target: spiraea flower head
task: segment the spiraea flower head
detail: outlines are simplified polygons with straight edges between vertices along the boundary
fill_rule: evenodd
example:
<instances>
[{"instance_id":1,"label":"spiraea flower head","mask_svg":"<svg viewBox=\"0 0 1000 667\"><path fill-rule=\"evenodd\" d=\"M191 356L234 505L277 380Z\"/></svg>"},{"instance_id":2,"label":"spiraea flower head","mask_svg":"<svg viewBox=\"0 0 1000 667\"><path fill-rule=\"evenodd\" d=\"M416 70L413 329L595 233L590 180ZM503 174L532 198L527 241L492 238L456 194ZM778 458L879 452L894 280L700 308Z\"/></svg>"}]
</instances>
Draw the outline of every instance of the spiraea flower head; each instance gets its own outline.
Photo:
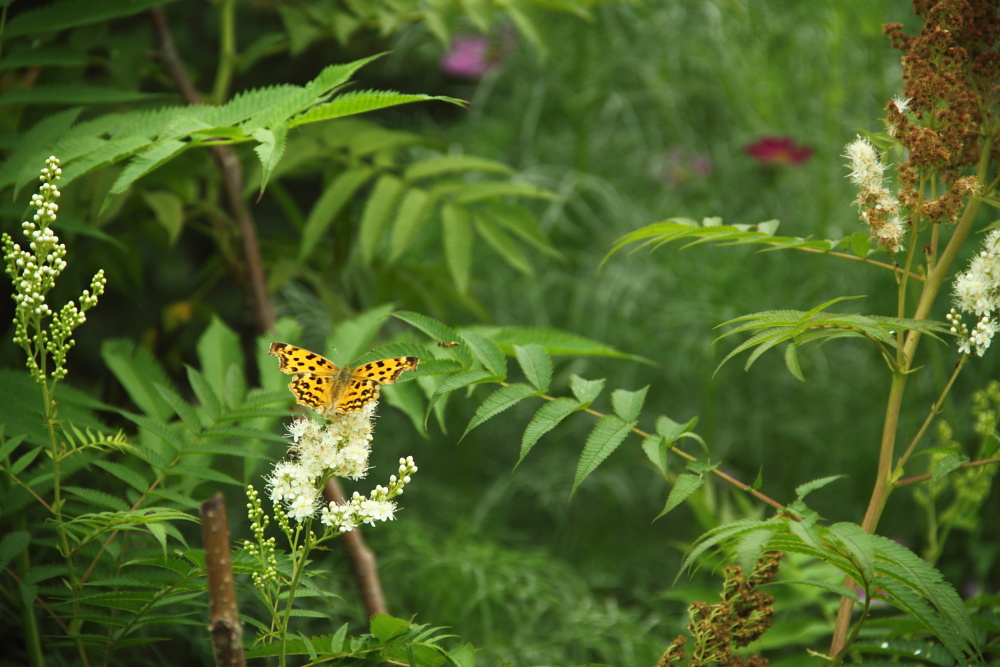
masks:
<instances>
[{"instance_id":1,"label":"spiraea flower head","mask_svg":"<svg viewBox=\"0 0 1000 667\"><path fill-rule=\"evenodd\" d=\"M983 356L998 328L997 314L1000 309L1000 230L992 230L987 234L981 251L973 257L967 269L956 276L953 285L953 301L955 306L946 317L952 326L951 331L958 336L960 353L967 354L974 353L978 356ZM976 315L976 323L970 332L962 320L962 312Z\"/></svg>"},{"instance_id":2,"label":"spiraea flower head","mask_svg":"<svg viewBox=\"0 0 1000 667\"><path fill-rule=\"evenodd\" d=\"M900 215L900 206L896 199L883 184L883 178L886 167L882 162L877 150L867 139L859 137L847 145L844 156L848 159L851 171L849 175L850 180L858 187L859 193L855 201L860 210L860 217L868 226L870 235L879 245L893 253L903 250L903 240L907 231Z\"/></svg>"},{"instance_id":3,"label":"spiraea flower head","mask_svg":"<svg viewBox=\"0 0 1000 667\"><path fill-rule=\"evenodd\" d=\"M346 532L361 524L392 519L396 505L389 499L400 494L416 468L411 458L400 460L399 476L391 475L389 487L377 486L367 499L357 495L346 505L322 504L321 498L324 485L331 477L345 477L356 480L366 476L372 440L372 419L375 406L374 401L358 411L332 415L324 424L304 417L295 420L288 426L288 437L291 441L289 458L276 464L267 480L272 503L281 504L286 514L300 523L320 513L322 524L339 532Z\"/></svg>"},{"instance_id":4,"label":"spiraea flower head","mask_svg":"<svg viewBox=\"0 0 1000 667\"><path fill-rule=\"evenodd\" d=\"M50 157L41 171L39 192L33 195L30 204L36 211L31 220L21 223L26 245L17 244L6 232L2 237L6 273L13 281L15 308L15 325L14 340L27 353L27 366L36 382L43 384L47 378L57 381L66 375L65 358L74 341L71 337L73 330L86 320L85 312L96 305L99 296L103 294L106 282L102 269L92 279L89 289L83 291L78 304L73 301L68 302L57 312L53 312L46 300L46 295L54 288L57 278L67 266L65 258L67 251L65 244L61 243L51 226L57 219L59 191L56 185L62 174L58 158ZM51 364L47 363L48 356L52 359ZM44 327L47 318L51 321Z\"/></svg>"}]
</instances>

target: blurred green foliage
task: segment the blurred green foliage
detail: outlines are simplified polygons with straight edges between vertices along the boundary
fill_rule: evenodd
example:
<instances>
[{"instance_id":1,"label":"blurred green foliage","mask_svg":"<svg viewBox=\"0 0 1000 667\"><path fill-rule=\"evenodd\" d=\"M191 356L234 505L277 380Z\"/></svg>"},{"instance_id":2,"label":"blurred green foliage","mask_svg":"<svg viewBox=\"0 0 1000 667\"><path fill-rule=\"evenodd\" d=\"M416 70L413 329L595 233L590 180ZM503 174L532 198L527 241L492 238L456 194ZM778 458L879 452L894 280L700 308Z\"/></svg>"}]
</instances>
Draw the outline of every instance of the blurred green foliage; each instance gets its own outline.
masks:
<instances>
[{"instance_id":1,"label":"blurred green foliage","mask_svg":"<svg viewBox=\"0 0 1000 667\"><path fill-rule=\"evenodd\" d=\"M178 0L162 7L184 68L207 102L224 105L242 91L314 81L324 67L387 53L354 74L354 89L469 100L468 109L438 101L389 108L355 118L287 128L287 144L270 174L249 140L234 147L245 177L239 197L252 216L274 311L298 322L302 343L317 349L355 315L392 305L430 315L453 326L550 327L593 339L651 365L613 355L556 358L554 385L564 387L572 373L633 391L649 385L645 405L682 423L695 416L713 459L748 484L760 475L768 496L790 503L800 483L829 475L847 476L812 496L812 508L831 521L858 521L872 485L886 384L878 355L847 340L803 351L806 384L789 375L778 357L762 357L748 373L731 363L712 375L732 344L714 342L717 324L749 312L785 307L805 309L841 294L864 294L867 313L892 310L895 286L883 275L829 258L703 245L671 252L619 254L597 269L616 239L640 226L672 216L718 215L731 224L781 219L781 235L837 239L860 230L841 152L856 133L879 128L882 107L899 89L899 58L880 31L885 20L916 26L908 1L801 3L735 0L631 3L346 2L203 3ZM520 405L478 428L456 445L479 402L458 391L422 437L403 413L383 405L373 463L379 468L411 453L422 467L397 523L370 533L393 614L443 626L483 651L483 663L650 665L686 624L686 603L718 595L710 567L674 582L685 550L706 530L734 519L766 517L766 508L713 479L678 510L652 524L670 490L632 439L568 497L591 418L576 414L541 440L512 474L529 411ZM106 271L109 291L78 334L68 384L106 406L136 411L135 398L109 368L108 339L126 339L154 358L172 381L186 387L186 364L210 359L198 343L221 322L236 335L212 349L234 346L246 379L279 390L285 379L262 359L242 234L233 224L224 179L206 147L186 148L118 193L113 187L138 147L77 175L61 201L60 230L72 250L61 288L73 295L98 268ZM154 22L134 9L74 26L67 2L50 2L50 14L31 24L32 2L9 4L0 63L0 173L33 174L74 118L85 120L183 103L164 63ZM974 584L993 592L1000 582L997 491L980 508L979 532L958 534L942 546L937 565L957 587L973 572ZM488 33L497 62L480 78L445 74L439 64L452 35ZM957 442L979 442L965 404L1000 368L989 355L967 371L944 410ZM823 651L828 641L812 620L833 613L835 599L804 595L779 608L776 624L803 622L812 648ZM880 532L921 552L926 527L912 520L917 506L905 492L894 495ZM746 154L745 147L766 136L790 137L813 152L802 164L764 164ZM361 629L364 615L337 553L321 565L346 602L339 611ZM16 231L30 186L22 183L0 207L0 230ZM911 386L909 405L929 404L941 379L927 372ZM413 331L390 319L383 334L414 344ZM16 348L0 345L0 367L22 369ZM932 365L946 367L952 354L944 345L928 344ZM791 632L768 655L802 655ZM377 326L337 345L372 346ZM191 638L163 659L207 650ZM258 465L226 468L239 481L262 472ZM0 307L0 328L10 340L11 304ZM475 235L457 236L469 218L478 220ZM105 412L107 424L131 426L121 415ZM912 433L923 415L917 411L902 427ZM229 489L230 507L241 507L240 491ZM231 510L234 536L247 528Z\"/></svg>"}]
</instances>

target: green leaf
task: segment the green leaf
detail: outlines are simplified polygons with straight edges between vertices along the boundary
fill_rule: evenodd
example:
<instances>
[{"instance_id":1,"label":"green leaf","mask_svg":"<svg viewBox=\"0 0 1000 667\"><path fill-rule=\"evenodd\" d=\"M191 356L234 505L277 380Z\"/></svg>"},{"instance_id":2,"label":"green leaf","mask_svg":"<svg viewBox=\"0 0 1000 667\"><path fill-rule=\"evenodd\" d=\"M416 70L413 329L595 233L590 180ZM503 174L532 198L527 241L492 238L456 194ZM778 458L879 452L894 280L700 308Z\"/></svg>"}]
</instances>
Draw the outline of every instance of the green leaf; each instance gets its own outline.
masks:
<instances>
[{"instance_id":1,"label":"green leaf","mask_svg":"<svg viewBox=\"0 0 1000 667\"><path fill-rule=\"evenodd\" d=\"M584 479L590 474L614 451L621 445L625 438L635 426L635 422L626 422L614 415L607 415L599 420L589 435L582 454L579 460L571 494L572 495Z\"/></svg>"},{"instance_id":2,"label":"green leaf","mask_svg":"<svg viewBox=\"0 0 1000 667\"><path fill-rule=\"evenodd\" d=\"M465 105L464 100L443 96L434 96L422 94L405 94L389 91L353 91L340 96L328 103L316 106L296 117L288 123L290 128L309 123L345 117L371 111L410 103L428 101L442 101L461 106Z\"/></svg>"},{"instance_id":3,"label":"green leaf","mask_svg":"<svg viewBox=\"0 0 1000 667\"><path fill-rule=\"evenodd\" d=\"M394 317L407 323L426 334L431 339L437 341L451 342L459 339L458 333L453 329L435 319L422 314L410 311L399 311L392 314Z\"/></svg>"},{"instance_id":4,"label":"green leaf","mask_svg":"<svg viewBox=\"0 0 1000 667\"><path fill-rule=\"evenodd\" d=\"M864 258L870 254L871 250L872 240L870 234L863 232L856 232L849 237L850 248L854 255Z\"/></svg>"},{"instance_id":5,"label":"green leaf","mask_svg":"<svg viewBox=\"0 0 1000 667\"><path fill-rule=\"evenodd\" d=\"M383 174L376 182L367 200L360 223L359 236L359 244L362 257L366 263L371 263L377 254L385 236L390 222L405 188L405 183L393 175Z\"/></svg>"},{"instance_id":6,"label":"green leaf","mask_svg":"<svg viewBox=\"0 0 1000 667\"><path fill-rule=\"evenodd\" d=\"M507 377L507 366L506 359L501 351L493 341L486 337L471 333L461 334L461 339L465 342L470 350L485 368L497 377Z\"/></svg>"},{"instance_id":7,"label":"green leaf","mask_svg":"<svg viewBox=\"0 0 1000 667\"><path fill-rule=\"evenodd\" d=\"M641 411L643 405L649 388L648 385L640 390L632 391L628 391L621 389L613 390L611 397L611 401L615 412L622 420L632 422L637 420Z\"/></svg>"},{"instance_id":8,"label":"green leaf","mask_svg":"<svg viewBox=\"0 0 1000 667\"><path fill-rule=\"evenodd\" d=\"M409 628L408 622L390 616L386 614L379 613L371 617L369 624L371 634L382 643L387 643L392 639L406 633Z\"/></svg>"},{"instance_id":9,"label":"green leaf","mask_svg":"<svg viewBox=\"0 0 1000 667\"><path fill-rule=\"evenodd\" d=\"M845 475L835 475L813 480L796 487L796 493L797 499L801 500L811 493L839 479L847 477Z\"/></svg>"},{"instance_id":10,"label":"green leaf","mask_svg":"<svg viewBox=\"0 0 1000 667\"><path fill-rule=\"evenodd\" d=\"M102 469L130 486L141 494L148 491L150 484L134 467L127 466L113 461L105 460L97 460L93 464Z\"/></svg>"},{"instance_id":11,"label":"green leaf","mask_svg":"<svg viewBox=\"0 0 1000 667\"><path fill-rule=\"evenodd\" d=\"M157 221L167 232L169 245L174 245L184 226L183 203L181 198L172 192L164 190L148 190L141 193L143 199L153 212Z\"/></svg>"},{"instance_id":12,"label":"green leaf","mask_svg":"<svg viewBox=\"0 0 1000 667\"><path fill-rule=\"evenodd\" d=\"M386 303L368 310L340 323L328 340L328 349L334 350L338 355L342 355L345 362L363 359L362 355L371 348L371 344L394 309L394 304Z\"/></svg>"},{"instance_id":13,"label":"green leaf","mask_svg":"<svg viewBox=\"0 0 1000 667\"><path fill-rule=\"evenodd\" d=\"M227 394L227 375L231 367L243 368L244 360L238 335L217 317L213 317L209 325L199 339L196 346L202 374L209 383L215 395L226 400ZM226 401L226 406L235 407L234 403Z\"/></svg>"},{"instance_id":14,"label":"green leaf","mask_svg":"<svg viewBox=\"0 0 1000 667\"><path fill-rule=\"evenodd\" d=\"M429 401L428 411L444 396L460 388L479 383L491 381L494 382L498 380L497 376L487 371L476 369L450 375L441 382L432 395Z\"/></svg>"},{"instance_id":15,"label":"green leaf","mask_svg":"<svg viewBox=\"0 0 1000 667\"><path fill-rule=\"evenodd\" d=\"M526 377L537 390L542 391L547 390L551 381L553 369L551 360L543 347L539 345L528 345L524 346L516 345L514 347L516 357Z\"/></svg>"},{"instance_id":16,"label":"green leaf","mask_svg":"<svg viewBox=\"0 0 1000 667\"><path fill-rule=\"evenodd\" d=\"M151 7L168 4L174 0L93 0L83 3L72 0L60 0L42 5L29 7L9 20L4 30L4 38L9 39L13 37L38 33L52 34L71 28L102 23L118 18L142 13Z\"/></svg>"},{"instance_id":17,"label":"green leaf","mask_svg":"<svg viewBox=\"0 0 1000 667\"><path fill-rule=\"evenodd\" d=\"M211 385L201 372L199 372L191 366L185 365L188 381L198 400L201 406L206 412L212 421L218 420L221 413L221 404L218 396Z\"/></svg>"},{"instance_id":18,"label":"green leaf","mask_svg":"<svg viewBox=\"0 0 1000 667\"><path fill-rule=\"evenodd\" d=\"M486 421L506 410L528 396L536 395L535 389L527 384L516 383L506 386L500 387L484 400L477 410L461 437L460 441L472 430Z\"/></svg>"},{"instance_id":19,"label":"green leaf","mask_svg":"<svg viewBox=\"0 0 1000 667\"><path fill-rule=\"evenodd\" d=\"M438 177L449 173L477 171L507 175L513 174L514 170L509 166L501 162L467 154L437 156L416 162L410 165L404 173L404 178L409 181Z\"/></svg>"},{"instance_id":20,"label":"green leaf","mask_svg":"<svg viewBox=\"0 0 1000 667\"><path fill-rule=\"evenodd\" d=\"M605 383L605 379L587 380L577 375L573 374L570 378L569 382L571 390L580 403L586 406L591 404L603 390Z\"/></svg>"},{"instance_id":21,"label":"green leaf","mask_svg":"<svg viewBox=\"0 0 1000 667\"><path fill-rule=\"evenodd\" d=\"M512 239L501 227L491 220L483 216L475 216L475 227L484 239L509 265L528 276L533 275L533 270L521 246Z\"/></svg>"},{"instance_id":22,"label":"green leaf","mask_svg":"<svg viewBox=\"0 0 1000 667\"><path fill-rule=\"evenodd\" d=\"M785 360L786 366L791 374L797 379L804 382L805 379L800 366L797 354L797 347L794 342L788 344L785 349Z\"/></svg>"},{"instance_id":23,"label":"green leaf","mask_svg":"<svg viewBox=\"0 0 1000 667\"><path fill-rule=\"evenodd\" d=\"M658 365L652 361L641 356L624 353L597 341L556 329L541 327L506 327L492 330L488 335L503 349L516 344L539 344L552 356L594 356L625 359L651 365Z\"/></svg>"},{"instance_id":24,"label":"green leaf","mask_svg":"<svg viewBox=\"0 0 1000 667\"><path fill-rule=\"evenodd\" d=\"M672 444L682 437L686 433L690 432L698 422L698 417L694 418L683 424L677 422L664 415L658 418L656 424L656 432L664 437L668 445Z\"/></svg>"},{"instance_id":25,"label":"green leaf","mask_svg":"<svg viewBox=\"0 0 1000 667\"><path fill-rule=\"evenodd\" d=\"M171 388L158 383L153 384L162 397L178 415L191 432L196 433L201 429L201 421L196 411Z\"/></svg>"},{"instance_id":26,"label":"green leaf","mask_svg":"<svg viewBox=\"0 0 1000 667\"><path fill-rule=\"evenodd\" d=\"M457 289L459 293L464 294L468 291L469 280L473 250L471 214L464 208L450 203L445 203L441 210L442 237L446 264Z\"/></svg>"},{"instance_id":27,"label":"green leaf","mask_svg":"<svg viewBox=\"0 0 1000 667\"><path fill-rule=\"evenodd\" d=\"M875 549L871 541L871 536L863 531L859 525L843 522L830 526L829 535L836 540L843 549L846 555L855 563L862 574L865 582L870 584L874 578Z\"/></svg>"},{"instance_id":28,"label":"green leaf","mask_svg":"<svg viewBox=\"0 0 1000 667\"><path fill-rule=\"evenodd\" d=\"M667 479L667 443L665 438L661 435L650 435L644 438L641 446L648 459L660 472L663 477Z\"/></svg>"},{"instance_id":29,"label":"green leaf","mask_svg":"<svg viewBox=\"0 0 1000 667\"><path fill-rule=\"evenodd\" d=\"M19 554L27 548L31 541L30 533L26 531L8 531L0 539L0 569L5 569L10 562Z\"/></svg>"},{"instance_id":30,"label":"green leaf","mask_svg":"<svg viewBox=\"0 0 1000 667\"><path fill-rule=\"evenodd\" d=\"M267 183L275 167L284 153L287 141L287 127L282 124L277 124L270 128L259 128L253 131L252 135L259 143L254 147L254 151L257 155L261 164L262 172L260 190L261 194L265 190Z\"/></svg>"},{"instance_id":31,"label":"green leaf","mask_svg":"<svg viewBox=\"0 0 1000 667\"><path fill-rule=\"evenodd\" d=\"M435 202L425 190L417 188L409 188L406 193L397 211L391 237L388 263L395 263L404 253L412 249L416 237L429 218Z\"/></svg>"},{"instance_id":32,"label":"green leaf","mask_svg":"<svg viewBox=\"0 0 1000 667\"><path fill-rule=\"evenodd\" d=\"M302 234L298 256L299 262L303 261L319 247L319 242L346 204L352 201L358 190L370 180L375 172L371 168L364 166L357 166L342 172L327 185L309 213Z\"/></svg>"},{"instance_id":33,"label":"green leaf","mask_svg":"<svg viewBox=\"0 0 1000 667\"><path fill-rule=\"evenodd\" d=\"M568 416L577 410L582 408L582 404L578 401L567 397L561 397L544 404L539 408L525 429L522 439L519 458L515 467L520 464L542 436L550 431Z\"/></svg>"},{"instance_id":34,"label":"green leaf","mask_svg":"<svg viewBox=\"0 0 1000 667\"><path fill-rule=\"evenodd\" d=\"M654 519L654 521L660 518L679 505L702 486L704 482L704 476L687 473L679 475L667 499L664 507L661 511Z\"/></svg>"},{"instance_id":35,"label":"green leaf","mask_svg":"<svg viewBox=\"0 0 1000 667\"><path fill-rule=\"evenodd\" d=\"M144 413L162 421L170 419L175 413L156 388L157 383L166 386L170 386L169 378L149 351L142 347L134 347L132 343L123 339L109 339L102 344L101 351L102 359L125 389L131 399Z\"/></svg>"},{"instance_id":36,"label":"green leaf","mask_svg":"<svg viewBox=\"0 0 1000 667\"><path fill-rule=\"evenodd\" d=\"M103 205L105 208L112 195L125 192L135 181L159 167L189 147L189 143L178 140L165 140L156 143L146 150L132 158L121 172L111 187Z\"/></svg>"}]
</instances>

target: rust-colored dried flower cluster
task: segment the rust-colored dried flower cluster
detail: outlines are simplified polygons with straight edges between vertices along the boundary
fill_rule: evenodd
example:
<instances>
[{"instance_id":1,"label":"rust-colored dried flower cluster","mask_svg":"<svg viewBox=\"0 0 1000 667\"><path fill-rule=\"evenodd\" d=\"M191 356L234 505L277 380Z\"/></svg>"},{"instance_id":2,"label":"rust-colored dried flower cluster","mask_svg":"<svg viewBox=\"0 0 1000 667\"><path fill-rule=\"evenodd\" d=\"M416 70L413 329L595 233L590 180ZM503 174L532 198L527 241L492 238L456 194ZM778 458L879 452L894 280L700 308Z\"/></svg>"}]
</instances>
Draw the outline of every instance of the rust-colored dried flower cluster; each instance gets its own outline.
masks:
<instances>
[{"instance_id":1,"label":"rust-colored dried flower cluster","mask_svg":"<svg viewBox=\"0 0 1000 667\"><path fill-rule=\"evenodd\" d=\"M975 193L978 187L975 177L967 174L980 159L983 124L996 122L997 81L1000 74L1000 7L995 0L914 0L914 11L925 18L923 30L916 36L904 35L901 24L887 24L884 28L894 47L903 51L904 102L893 100L887 107L887 122L890 132L909 152L907 161L900 165L899 201L910 211L911 219L934 223L955 223L963 199ZM933 179L935 187L932 191L928 179Z\"/></svg>"},{"instance_id":2,"label":"rust-colored dried flower cluster","mask_svg":"<svg viewBox=\"0 0 1000 667\"><path fill-rule=\"evenodd\" d=\"M690 662L684 649L686 638L681 636L673 641L658 661L657 667L674 667L685 664L689 667L698 667L704 665L720 665L724 667L766 667L769 661L758 656L743 658L733 654L735 650L745 647L760 637L771 625L774 612L773 596L757 591L757 587L772 581L777 574L782 552L770 551L762 554L748 578L739 566L727 566L721 601L715 604L694 602L689 609L691 620L687 627L691 633L694 643Z\"/></svg>"}]
</instances>

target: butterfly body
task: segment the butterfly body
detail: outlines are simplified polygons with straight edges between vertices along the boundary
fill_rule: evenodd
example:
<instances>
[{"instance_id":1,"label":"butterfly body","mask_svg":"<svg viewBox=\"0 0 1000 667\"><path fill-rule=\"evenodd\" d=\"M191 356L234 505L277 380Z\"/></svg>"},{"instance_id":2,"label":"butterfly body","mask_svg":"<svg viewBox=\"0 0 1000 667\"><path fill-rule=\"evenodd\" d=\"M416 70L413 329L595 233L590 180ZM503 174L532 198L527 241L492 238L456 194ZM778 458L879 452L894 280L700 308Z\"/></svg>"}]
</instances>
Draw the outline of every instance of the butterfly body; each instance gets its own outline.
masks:
<instances>
[{"instance_id":1,"label":"butterfly body","mask_svg":"<svg viewBox=\"0 0 1000 667\"><path fill-rule=\"evenodd\" d=\"M352 369L347 366L340 367L324 357L309 350L285 343L275 342L270 345L269 354L278 357L280 370L295 376L288 385L299 404L304 405L324 414L360 411L368 404L378 399L381 384L393 384L403 371L416 369L419 361L417 357L396 357L377 360Z\"/></svg>"}]
</instances>

